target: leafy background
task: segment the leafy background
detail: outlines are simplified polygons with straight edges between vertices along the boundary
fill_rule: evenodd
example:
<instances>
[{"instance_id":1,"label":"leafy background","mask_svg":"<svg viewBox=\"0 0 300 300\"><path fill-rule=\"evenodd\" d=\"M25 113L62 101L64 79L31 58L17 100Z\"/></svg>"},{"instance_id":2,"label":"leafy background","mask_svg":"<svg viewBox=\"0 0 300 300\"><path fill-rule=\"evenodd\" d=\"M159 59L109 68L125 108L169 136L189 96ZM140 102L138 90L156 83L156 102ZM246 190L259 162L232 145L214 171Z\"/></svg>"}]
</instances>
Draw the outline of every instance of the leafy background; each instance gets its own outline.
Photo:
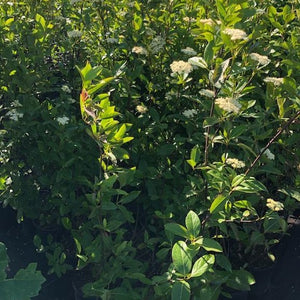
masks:
<instances>
[{"instance_id":1,"label":"leafy background","mask_svg":"<svg viewBox=\"0 0 300 300\"><path fill-rule=\"evenodd\" d=\"M245 1L241 0L191 1L70 1L28 1L19 2L2 1L0 22L1 152L1 202L14 208L18 213L17 222L29 217L44 234L35 235L33 243L48 258L49 271L60 276L70 269L85 270L87 281L83 289L85 295L109 299L214 299L229 292L229 288L247 290L254 280L248 271L266 258L275 259L272 249L287 229L286 217L298 208L300 179L299 126L299 60L300 48L299 21L300 11L296 1Z\"/></svg>"}]
</instances>

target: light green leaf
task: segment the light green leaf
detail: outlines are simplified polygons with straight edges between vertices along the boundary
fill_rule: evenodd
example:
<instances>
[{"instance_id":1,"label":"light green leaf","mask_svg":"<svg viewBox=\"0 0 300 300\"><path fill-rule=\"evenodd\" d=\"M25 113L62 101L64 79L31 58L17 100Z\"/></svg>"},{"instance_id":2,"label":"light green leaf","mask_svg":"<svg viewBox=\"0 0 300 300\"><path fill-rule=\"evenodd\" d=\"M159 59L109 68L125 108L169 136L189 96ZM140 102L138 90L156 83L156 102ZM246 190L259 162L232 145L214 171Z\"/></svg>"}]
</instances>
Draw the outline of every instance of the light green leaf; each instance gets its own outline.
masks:
<instances>
[{"instance_id":1,"label":"light green leaf","mask_svg":"<svg viewBox=\"0 0 300 300\"><path fill-rule=\"evenodd\" d=\"M215 260L215 259L214 255L210 254L206 254L208 255L204 255L195 262L192 269L191 276L192 277L198 277L202 275L214 264Z\"/></svg>"},{"instance_id":2,"label":"light green leaf","mask_svg":"<svg viewBox=\"0 0 300 300\"><path fill-rule=\"evenodd\" d=\"M187 229L183 226L176 223L169 223L164 225L165 229L166 230L174 234L185 238L189 238L189 235Z\"/></svg>"},{"instance_id":3,"label":"light green leaf","mask_svg":"<svg viewBox=\"0 0 300 300\"><path fill-rule=\"evenodd\" d=\"M197 239L196 243L202 246L205 250L209 251L218 252L223 252L222 246L216 241L212 239L208 238L204 238L202 237L198 239Z\"/></svg>"},{"instance_id":4,"label":"light green leaf","mask_svg":"<svg viewBox=\"0 0 300 300\"><path fill-rule=\"evenodd\" d=\"M204 58L200 57L191 57L191 59L190 57L188 61L191 65L195 66L199 66L198 67L207 69L208 67L206 61L205 62Z\"/></svg>"},{"instance_id":5,"label":"light green leaf","mask_svg":"<svg viewBox=\"0 0 300 300\"><path fill-rule=\"evenodd\" d=\"M201 223L199 218L197 214L195 212L191 211L190 210L185 219L185 223L188 231L188 234L192 236L192 238L194 238L198 236L200 232Z\"/></svg>"},{"instance_id":6,"label":"light green leaf","mask_svg":"<svg viewBox=\"0 0 300 300\"><path fill-rule=\"evenodd\" d=\"M179 280L181 281L176 281L174 285L172 286L172 290L171 299L174 300L189 300L190 298L190 288L189 283L183 280Z\"/></svg>"},{"instance_id":7,"label":"light green leaf","mask_svg":"<svg viewBox=\"0 0 300 300\"><path fill-rule=\"evenodd\" d=\"M196 162L197 164L200 160L200 154L201 156L200 150L198 146L195 146L191 151L190 159Z\"/></svg>"},{"instance_id":8,"label":"light green leaf","mask_svg":"<svg viewBox=\"0 0 300 300\"><path fill-rule=\"evenodd\" d=\"M225 195L219 194L214 200L211 205L210 208L210 213L213 213L216 209L221 207L224 203L227 198L227 197L223 196Z\"/></svg>"},{"instance_id":9,"label":"light green leaf","mask_svg":"<svg viewBox=\"0 0 300 300\"><path fill-rule=\"evenodd\" d=\"M173 246L172 251L172 257L174 266L177 272L183 275L187 275L190 271L192 266L192 259L189 253L188 252L186 243L183 241L179 241Z\"/></svg>"},{"instance_id":10,"label":"light green leaf","mask_svg":"<svg viewBox=\"0 0 300 300\"><path fill-rule=\"evenodd\" d=\"M240 183L240 185L235 187L234 190L246 193L255 193L260 191L264 191L267 192L267 188L260 182L253 177L249 177L251 178L246 179Z\"/></svg>"},{"instance_id":11,"label":"light green leaf","mask_svg":"<svg viewBox=\"0 0 300 300\"><path fill-rule=\"evenodd\" d=\"M107 77L109 78L102 79L98 84L94 85L90 88L87 91L89 95L91 95L98 91L100 89L101 89L109 83L114 80L114 77Z\"/></svg>"},{"instance_id":12,"label":"light green leaf","mask_svg":"<svg viewBox=\"0 0 300 300\"><path fill-rule=\"evenodd\" d=\"M241 182L243 182L246 176L244 174L240 174L240 175L235 176L232 181L231 186L232 187L238 186Z\"/></svg>"},{"instance_id":13,"label":"light green leaf","mask_svg":"<svg viewBox=\"0 0 300 300\"><path fill-rule=\"evenodd\" d=\"M93 80L98 76L102 69L103 68L99 66L95 66L97 67L94 67L87 72L84 78L85 81L91 81Z\"/></svg>"}]
</instances>

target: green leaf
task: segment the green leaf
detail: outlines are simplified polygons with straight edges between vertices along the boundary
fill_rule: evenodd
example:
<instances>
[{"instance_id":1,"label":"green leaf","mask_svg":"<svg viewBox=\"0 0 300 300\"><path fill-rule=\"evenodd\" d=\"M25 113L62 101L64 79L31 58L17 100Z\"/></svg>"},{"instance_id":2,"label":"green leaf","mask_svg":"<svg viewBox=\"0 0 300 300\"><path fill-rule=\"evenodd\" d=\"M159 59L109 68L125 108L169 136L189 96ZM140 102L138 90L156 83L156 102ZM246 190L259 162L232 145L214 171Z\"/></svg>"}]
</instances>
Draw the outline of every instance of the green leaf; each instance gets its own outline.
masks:
<instances>
[{"instance_id":1,"label":"green leaf","mask_svg":"<svg viewBox=\"0 0 300 300\"><path fill-rule=\"evenodd\" d=\"M188 231L188 234L192 236L192 238L194 238L198 236L200 232L201 224L200 220L198 216L195 212L191 211L190 210L185 219L185 223Z\"/></svg>"},{"instance_id":2,"label":"green leaf","mask_svg":"<svg viewBox=\"0 0 300 300\"><path fill-rule=\"evenodd\" d=\"M122 197L120 201L121 204L124 204L129 203L136 199L139 195L141 191L134 191L130 192L128 195L122 196Z\"/></svg>"},{"instance_id":3,"label":"green leaf","mask_svg":"<svg viewBox=\"0 0 300 300\"><path fill-rule=\"evenodd\" d=\"M9 300L16 299L29 300L33 297L38 296L42 284L45 280L40 271L36 271L37 263L30 263L26 269L20 269L17 273L13 279L7 279L0 281L0 290L1 300Z\"/></svg>"},{"instance_id":4,"label":"green leaf","mask_svg":"<svg viewBox=\"0 0 300 300\"><path fill-rule=\"evenodd\" d=\"M72 225L71 220L67 217L63 217L61 220L63 225L67 230L71 230L72 229Z\"/></svg>"},{"instance_id":5,"label":"green leaf","mask_svg":"<svg viewBox=\"0 0 300 300\"><path fill-rule=\"evenodd\" d=\"M214 255L210 254L206 254L208 255L204 255L201 257L194 263L191 274L191 277L198 277L202 275L214 264L215 260L215 259Z\"/></svg>"},{"instance_id":6,"label":"green leaf","mask_svg":"<svg viewBox=\"0 0 300 300\"><path fill-rule=\"evenodd\" d=\"M136 279L140 281L140 282L145 284L147 285L151 285L152 283L153 282L144 275L146 274L140 273L127 273L123 276L126 278Z\"/></svg>"},{"instance_id":7,"label":"green leaf","mask_svg":"<svg viewBox=\"0 0 300 300\"><path fill-rule=\"evenodd\" d=\"M98 91L100 89L101 89L109 83L114 80L114 77L107 77L109 78L102 79L98 84L94 85L90 88L87 91L89 95L91 95Z\"/></svg>"},{"instance_id":8,"label":"green leaf","mask_svg":"<svg viewBox=\"0 0 300 300\"><path fill-rule=\"evenodd\" d=\"M134 15L133 22L134 28L136 31L140 30L142 26L142 21L143 21L141 17L139 15L135 14Z\"/></svg>"},{"instance_id":9,"label":"green leaf","mask_svg":"<svg viewBox=\"0 0 300 300\"><path fill-rule=\"evenodd\" d=\"M177 272L183 275L187 275L190 271L192 266L192 259L189 253L188 252L186 243L183 241L177 241L179 242L175 243L172 249L172 257L174 266Z\"/></svg>"},{"instance_id":10,"label":"green leaf","mask_svg":"<svg viewBox=\"0 0 300 300\"><path fill-rule=\"evenodd\" d=\"M8 264L8 258L5 245L1 242L0 243L0 281L5 279L6 277L6 275L5 270Z\"/></svg>"},{"instance_id":11,"label":"green leaf","mask_svg":"<svg viewBox=\"0 0 300 300\"><path fill-rule=\"evenodd\" d=\"M286 24L292 21L293 19L294 21L295 15L293 11L292 11L290 6L289 5L285 5L287 6L284 6L283 11L283 19Z\"/></svg>"},{"instance_id":12,"label":"green leaf","mask_svg":"<svg viewBox=\"0 0 300 300\"><path fill-rule=\"evenodd\" d=\"M166 230L174 234L188 239L189 237L189 235L187 229L183 226L176 223L169 223L164 225L165 229Z\"/></svg>"},{"instance_id":13,"label":"green leaf","mask_svg":"<svg viewBox=\"0 0 300 300\"><path fill-rule=\"evenodd\" d=\"M232 267L230 262L228 258L225 255L221 254L217 254L216 257L216 263L221 267L227 271L231 272L232 271Z\"/></svg>"},{"instance_id":14,"label":"green leaf","mask_svg":"<svg viewBox=\"0 0 300 300\"><path fill-rule=\"evenodd\" d=\"M201 244L201 245L204 249L208 251L219 252L223 252L222 246L216 241L212 239L208 238L201 238L197 240L196 243Z\"/></svg>"},{"instance_id":15,"label":"green leaf","mask_svg":"<svg viewBox=\"0 0 300 300\"><path fill-rule=\"evenodd\" d=\"M232 181L231 186L231 187L235 187L239 185L239 184L245 180L246 176L244 174L240 174L240 175L235 176Z\"/></svg>"},{"instance_id":16,"label":"green leaf","mask_svg":"<svg viewBox=\"0 0 300 300\"><path fill-rule=\"evenodd\" d=\"M245 291L249 291L250 289L250 285L252 285L255 283L255 279L253 278L252 274L248 272L245 270L234 270L226 283L227 285L228 286L234 289Z\"/></svg>"},{"instance_id":17,"label":"green leaf","mask_svg":"<svg viewBox=\"0 0 300 300\"><path fill-rule=\"evenodd\" d=\"M35 19L42 27L42 28L45 32L46 25L46 22L44 18L44 17L39 14L36 14Z\"/></svg>"},{"instance_id":18,"label":"green leaf","mask_svg":"<svg viewBox=\"0 0 300 300\"><path fill-rule=\"evenodd\" d=\"M172 290L171 299L174 300L189 300L190 298L190 287L189 283L183 280L179 280L181 281L176 281L174 285L172 286Z\"/></svg>"},{"instance_id":19,"label":"green leaf","mask_svg":"<svg viewBox=\"0 0 300 300\"><path fill-rule=\"evenodd\" d=\"M85 81L91 81L93 80L98 76L102 69L102 67L98 66L96 67L94 67L87 72L84 78Z\"/></svg>"},{"instance_id":20,"label":"green leaf","mask_svg":"<svg viewBox=\"0 0 300 300\"><path fill-rule=\"evenodd\" d=\"M206 61L205 62L204 58L200 57L192 57L188 59L188 61L191 65L206 69L208 68Z\"/></svg>"},{"instance_id":21,"label":"green leaf","mask_svg":"<svg viewBox=\"0 0 300 300\"><path fill-rule=\"evenodd\" d=\"M197 163L199 163L200 159L200 154L201 156L200 150L198 146L195 146L191 151L190 159L196 162Z\"/></svg>"},{"instance_id":22,"label":"green leaf","mask_svg":"<svg viewBox=\"0 0 300 300\"><path fill-rule=\"evenodd\" d=\"M205 48L204 53L204 60L208 63L210 63L214 56L214 52L213 49L214 45L214 41L210 41Z\"/></svg>"},{"instance_id":23,"label":"green leaf","mask_svg":"<svg viewBox=\"0 0 300 300\"><path fill-rule=\"evenodd\" d=\"M214 200L211 205L210 208L210 213L213 213L216 209L221 207L224 203L225 205L225 200L228 198L221 194L219 194Z\"/></svg>"},{"instance_id":24,"label":"green leaf","mask_svg":"<svg viewBox=\"0 0 300 300\"><path fill-rule=\"evenodd\" d=\"M241 184L237 186L233 189L236 191L244 192L245 193L255 193L260 191L264 191L267 192L267 188L260 182L253 177L249 177L251 178L246 179L240 183Z\"/></svg>"}]
</instances>

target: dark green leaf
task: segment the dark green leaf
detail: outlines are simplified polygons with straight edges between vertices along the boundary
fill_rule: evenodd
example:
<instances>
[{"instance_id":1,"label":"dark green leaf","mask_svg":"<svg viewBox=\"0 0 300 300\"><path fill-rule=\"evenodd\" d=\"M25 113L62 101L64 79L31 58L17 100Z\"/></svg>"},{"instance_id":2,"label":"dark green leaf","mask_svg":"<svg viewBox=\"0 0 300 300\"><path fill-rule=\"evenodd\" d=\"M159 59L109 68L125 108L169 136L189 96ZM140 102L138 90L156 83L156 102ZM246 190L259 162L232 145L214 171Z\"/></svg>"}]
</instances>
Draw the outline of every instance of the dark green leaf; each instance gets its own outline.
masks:
<instances>
[{"instance_id":1,"label":"dark green leaf","mask_svg":"<svg viewBox=\"0 0 300 300\"><path fill-rule=\"evenodd\" d=\"M183 280L179 280L181 281L176 281L174 285L172 286L172 290L171 299L174 300L189 300L190 298L190 288L189 283Z\"/></svg>"}]
</instances>

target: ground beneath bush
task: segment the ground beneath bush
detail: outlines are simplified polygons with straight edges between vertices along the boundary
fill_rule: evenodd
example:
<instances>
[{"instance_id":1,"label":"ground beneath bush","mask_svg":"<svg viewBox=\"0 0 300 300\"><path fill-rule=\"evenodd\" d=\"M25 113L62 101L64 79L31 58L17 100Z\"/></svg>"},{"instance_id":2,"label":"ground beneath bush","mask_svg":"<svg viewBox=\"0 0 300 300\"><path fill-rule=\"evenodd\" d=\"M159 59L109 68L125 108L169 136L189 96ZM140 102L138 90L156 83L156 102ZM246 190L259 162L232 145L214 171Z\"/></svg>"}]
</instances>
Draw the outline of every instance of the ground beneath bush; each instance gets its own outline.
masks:
<instances>
[{"instance_id":1,"label":"ground beneath bush","mask_svg":"<svg viewBox=\"0 0 300 300\"><path fill-rule=\"evenodd\" d=\"M47 275L48 268L46 259L35 251L32 241L35 233L34 226L29 222L16 223L16 219L15 212L8 208L0 208L0 241L6 245L10 261L9 267L7 271L9 277L13 277L20 268L24 268L31 262L38 262L38 270L42 271L46 281L43 285L39 295L32 300L82 300L88 298L83 298L79 288L82 281L82 275L78 272L68 272L65 276L58 278L54 275ZM233 296L232 300L293 300L300 299L300 225L295 225L290 229L289 234L281 242L277 250L277 262L271 267L255 272L256 283L252 288L250 292L236 292Z\"/></svg>"}]
</instances>

